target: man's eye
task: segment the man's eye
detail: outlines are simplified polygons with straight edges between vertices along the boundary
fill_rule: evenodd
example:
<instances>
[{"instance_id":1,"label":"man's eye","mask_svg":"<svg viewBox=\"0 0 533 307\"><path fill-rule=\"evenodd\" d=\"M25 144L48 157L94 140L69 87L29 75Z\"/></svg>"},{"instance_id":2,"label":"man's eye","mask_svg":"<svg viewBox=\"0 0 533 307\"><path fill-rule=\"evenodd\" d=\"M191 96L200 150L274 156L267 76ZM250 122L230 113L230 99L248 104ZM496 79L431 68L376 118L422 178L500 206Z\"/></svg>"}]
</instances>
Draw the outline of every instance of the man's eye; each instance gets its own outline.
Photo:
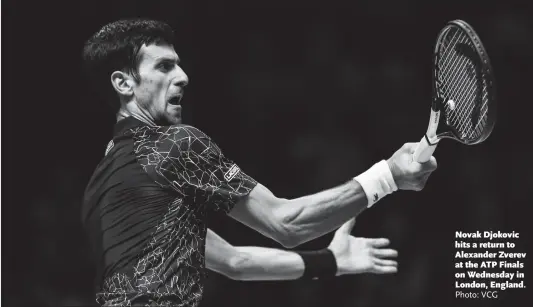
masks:
<instances>
[{"instance_id":1,"label":"man's eye","mask_svg":"<svg viewBox=\"0 0 533 307\"><path fill-rule=\"evenodd\" d=\"M161 69L165 71L170 71L173 67L174 65L170 63L162 63L160 66Z\"/></svg>"}]
</instances>

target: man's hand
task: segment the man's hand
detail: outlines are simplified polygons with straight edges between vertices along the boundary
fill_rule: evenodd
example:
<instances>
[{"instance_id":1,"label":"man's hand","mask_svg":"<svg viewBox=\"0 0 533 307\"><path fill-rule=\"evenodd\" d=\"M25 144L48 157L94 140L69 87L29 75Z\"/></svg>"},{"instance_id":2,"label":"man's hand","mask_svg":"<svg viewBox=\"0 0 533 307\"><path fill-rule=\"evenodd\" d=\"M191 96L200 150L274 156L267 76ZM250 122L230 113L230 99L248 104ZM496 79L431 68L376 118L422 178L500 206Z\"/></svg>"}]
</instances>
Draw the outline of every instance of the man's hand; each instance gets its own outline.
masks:
<instances>
[{"instance_id":1,"label":"man's hand","mask_svg":"<svg viewBox=\"0 0 533 307\"><path fill-rule=\"evenodd\" d=\"M413 155L418 143L406 143L390 157L387 161L388 164L398 189L419 191L423 189L430 175L437 167L436 159L433 156L428 162L420 163L413 161Z\"/></svg>"},{"instance_id":2,"label":"man's hand","mask_svg":"<svg viewBox=\"0 0 533 307\"><path fill-rule=\"evenodd\" d=\"M398 254L396 250L383 248L389 245L389 240L384 238L375 239L365 238L357 238L350 235L355 223L355 217L340 227L336 232L333 239L328 247L333 253L336 258L338 270L337 275L366 273L383 274L397 273L397 261L384 258L390 257L397 257Z\"/></svg>"}]
</instances>

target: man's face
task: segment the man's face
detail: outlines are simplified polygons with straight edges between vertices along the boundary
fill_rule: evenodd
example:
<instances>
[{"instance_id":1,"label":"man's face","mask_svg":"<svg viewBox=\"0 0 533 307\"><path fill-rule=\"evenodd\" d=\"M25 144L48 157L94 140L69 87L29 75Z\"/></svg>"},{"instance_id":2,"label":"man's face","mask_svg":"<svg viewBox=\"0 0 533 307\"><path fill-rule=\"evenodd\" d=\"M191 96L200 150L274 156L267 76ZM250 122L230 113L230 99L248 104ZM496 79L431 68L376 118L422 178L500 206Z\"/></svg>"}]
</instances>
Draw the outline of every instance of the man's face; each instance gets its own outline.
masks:
<instances>
[{"instance_id":1,"label":"man's face","mask_svg":"<svg viewBox=\"0 0 533 307\"><path fill-rule=\"evenodd\" d=\"M169 125L181 123L181 107L180 102L183 96L184 88L188 82L188 78L184 71L178 66L179 62L179 58L172 46L168 45L155 45L153 44L148 46L144 45L140 48L139 55L140 60L138 70L140 81L134 85L133 90L136 101L143 109L148 111L156 124L161 125Z\"/></svg>"}]
</instances>

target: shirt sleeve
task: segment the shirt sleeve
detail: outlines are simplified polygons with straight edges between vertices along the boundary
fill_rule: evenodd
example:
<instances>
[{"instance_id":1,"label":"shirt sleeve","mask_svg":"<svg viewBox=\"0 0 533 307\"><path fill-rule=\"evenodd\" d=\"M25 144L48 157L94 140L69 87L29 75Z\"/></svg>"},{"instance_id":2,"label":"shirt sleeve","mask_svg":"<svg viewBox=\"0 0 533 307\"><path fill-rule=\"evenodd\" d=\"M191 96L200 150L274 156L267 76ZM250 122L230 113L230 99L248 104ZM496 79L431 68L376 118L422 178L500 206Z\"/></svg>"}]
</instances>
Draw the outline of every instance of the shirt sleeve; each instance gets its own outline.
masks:
<instances>
[{"instance_id":1,"label":"shirt sleeve","mask_svg":"<svg viewBox=\"0 0 533 307\"><path fill-rule=\"evenodd\" d=\"M236 163L224 156L221 150L209 137L199 130L190 126L169 127L162 131L156 140L152 151L141 150L147 153L144 164L153 166L160 184L167 186L189 199L196 205L207 205L209 210L221 210L228 214L240 199L248 195L257 184L255 180L243 172Z\"/></svg>"}]
</instances>

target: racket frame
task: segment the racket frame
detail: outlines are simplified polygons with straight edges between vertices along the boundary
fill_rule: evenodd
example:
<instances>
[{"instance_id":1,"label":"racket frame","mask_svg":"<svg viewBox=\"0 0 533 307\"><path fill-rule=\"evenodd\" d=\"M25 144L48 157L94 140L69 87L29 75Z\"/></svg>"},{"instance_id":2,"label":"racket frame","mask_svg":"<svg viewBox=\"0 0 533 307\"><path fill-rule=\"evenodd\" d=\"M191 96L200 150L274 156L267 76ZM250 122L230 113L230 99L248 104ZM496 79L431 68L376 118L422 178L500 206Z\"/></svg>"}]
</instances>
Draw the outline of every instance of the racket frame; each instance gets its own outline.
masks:
<instances>
[{"instance_id":1,"label":"racket frame","mask_svg":"<svg viewBox=\"0 0 533 307\"><path fill-rule=\"evenodd\" d=\"M430 121L425 137L429 146L437 145L440 139L446 138L454 140L467 145L472 145L480 143L487 139L493 130L496 119L495 86L492 67L487 53L478 35L469 24L462 20L454 20L447 23L447 25L440 31L434 51L433 97L431 108ZM481 59L481 74L486 81L487 99L488 104L487 109L486 122L480 137L473 139L468 139L464 138L452 127L448 125L444 109L446 104L445 97L441 97L438 88L438 77L439 69L438 65L440 57L440 44L441 40L445 34L452 27L458 27L470 38L477 52Z\"/></svg>"},{"instance_id":2,"label":"racket frame","mask_svg":"<svg viewBox=\"0 0 533 307\"><path fill-rule=\"evenodd\" d=\"M494 127L496 119L496 109L494 80L491 63L487 53L477 34L469 24L461 20L454 20L449 22L439 33L434 51L433 90L433 98L431 108L430 119L426 133L417 146L413 154L413 160L422 163L426 162L430 159L440 140L445 138L454 140L467 145L472 145L480 143L489 137ZM440 51L441 41L446 33L453 27L457 27L467 35L473 43L481 62L481 76L485 79L488 98L487 103L487 115L485 125L480 136L474 139L468 139L463 137L451 126L447 124L447 120L445 108L447 102L445 97L441 97L439 90L438 82Z\"/></svg>"}]
</instances>

